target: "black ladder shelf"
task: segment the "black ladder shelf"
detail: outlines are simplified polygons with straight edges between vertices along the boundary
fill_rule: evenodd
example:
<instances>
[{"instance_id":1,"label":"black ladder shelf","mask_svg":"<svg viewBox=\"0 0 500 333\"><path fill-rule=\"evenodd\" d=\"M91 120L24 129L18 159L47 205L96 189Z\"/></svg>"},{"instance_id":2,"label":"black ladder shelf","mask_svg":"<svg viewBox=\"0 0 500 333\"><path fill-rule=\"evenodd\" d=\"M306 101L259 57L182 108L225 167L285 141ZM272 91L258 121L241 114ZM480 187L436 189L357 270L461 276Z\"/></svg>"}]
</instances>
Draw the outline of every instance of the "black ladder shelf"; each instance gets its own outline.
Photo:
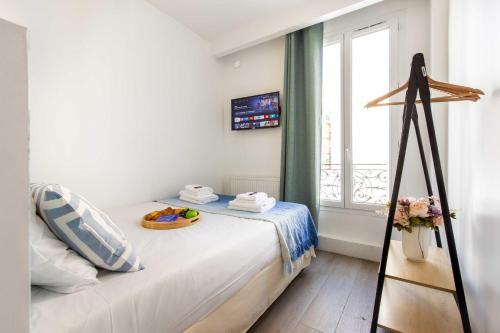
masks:
<instances>
[{"instance_id":1,"label":"black ladder shelf","mask_svg":"<svg viewBox=\"0 0 500 333\"><path fill-rule=\"evenodd\" d=\"M397 165L380 264L371 328L371 332L375 333L378 327L394 332L410 333L415 332L429 333L436 332L471 332L464 291L450 215L444 180L440 160L430 101L430 93L423 54L419 53L413 56L403 115L403 124ZM415 263L404 259L401 248L401 242L391 240L392 228L401 181L410 128L413 121L428 193L432 197L432 188L419 127L417 110L415 104L418 91L422 102L427 128L438 190L444 222L444 226L450 259L442 248L439 230L435 232L437 247L432 247L429 252L429 258L423 263Z\"/></svg>"}]
</instances>

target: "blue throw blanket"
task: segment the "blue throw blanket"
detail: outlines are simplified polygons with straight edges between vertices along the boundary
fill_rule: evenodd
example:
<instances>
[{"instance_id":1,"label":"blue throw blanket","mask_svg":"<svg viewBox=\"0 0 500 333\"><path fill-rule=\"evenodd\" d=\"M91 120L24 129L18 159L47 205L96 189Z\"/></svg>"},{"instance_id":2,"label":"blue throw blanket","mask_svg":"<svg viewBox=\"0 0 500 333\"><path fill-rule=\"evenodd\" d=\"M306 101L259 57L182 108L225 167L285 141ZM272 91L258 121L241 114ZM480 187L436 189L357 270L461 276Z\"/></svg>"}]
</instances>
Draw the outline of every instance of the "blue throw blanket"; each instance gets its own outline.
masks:
<instances>
[{"instance_id":1,"label":"blue throw blanket","mask_svg":"<svg viewBox=\"0 0 500 333\"><path fill-rule=\"evenodd\" d=\"M300 258L307 252L318 246L318 238L316 229L311 215L309 210L305 205L287 202L277 201L276 206L267 212L261 213L257 213L234 210L228 208L228 202L234 199L235 196L219 195L219 200L214 202L202 205L195 204L183 201L176 197L159 200L157 202L179 207L188 207L203 212L219 214L251 219L267 221L273 223L276 227L280 243L285 270L288 274L293 272L293 262Z\"/></svg>"}]
</instances>

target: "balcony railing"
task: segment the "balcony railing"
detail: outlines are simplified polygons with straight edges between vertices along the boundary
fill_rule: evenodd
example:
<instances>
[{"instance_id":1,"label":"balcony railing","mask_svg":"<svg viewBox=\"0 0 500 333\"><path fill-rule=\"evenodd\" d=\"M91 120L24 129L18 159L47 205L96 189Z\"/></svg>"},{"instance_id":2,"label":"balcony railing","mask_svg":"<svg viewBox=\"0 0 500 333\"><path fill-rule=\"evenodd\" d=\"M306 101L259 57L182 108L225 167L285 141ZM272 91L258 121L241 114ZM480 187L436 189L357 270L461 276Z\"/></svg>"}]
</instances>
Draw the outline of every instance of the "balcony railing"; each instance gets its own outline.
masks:
<instances>
[{"instance_id":1,"label":"balcony railing","mask_svg":"<svg viewBox=\"0 0 500 333\"><path fill-rule=\"evenodd\" d=\"M353 169L352 202L363 204L386 204L389 199L389 178L387 165L383 164L354 164ZM320 192L322 200L341 201L342 181L341 168L340 164L322 164L321 169L321 185Z\"/></svg>"}]
</instances>

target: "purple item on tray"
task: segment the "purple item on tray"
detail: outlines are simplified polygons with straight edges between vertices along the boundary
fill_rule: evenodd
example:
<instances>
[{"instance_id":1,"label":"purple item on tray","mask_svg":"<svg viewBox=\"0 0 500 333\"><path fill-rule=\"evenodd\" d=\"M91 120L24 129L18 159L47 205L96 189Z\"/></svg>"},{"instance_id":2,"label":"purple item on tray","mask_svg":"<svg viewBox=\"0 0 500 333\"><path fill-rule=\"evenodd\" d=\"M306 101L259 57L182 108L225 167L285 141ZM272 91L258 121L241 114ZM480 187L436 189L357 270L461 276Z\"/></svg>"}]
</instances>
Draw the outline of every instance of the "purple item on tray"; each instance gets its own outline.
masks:
<instances>
[{"instance_id":1,"label":"purple item on tray","mask_svg":"<svg viewBox=\"0 0 500 333\"><path fill-rule=\"evenodd\" d=\"M171 214L167 215L163 215L156 220L156 222L172 222L176 221L179 216L179 214Z\"/></svg>"}]
</instances>

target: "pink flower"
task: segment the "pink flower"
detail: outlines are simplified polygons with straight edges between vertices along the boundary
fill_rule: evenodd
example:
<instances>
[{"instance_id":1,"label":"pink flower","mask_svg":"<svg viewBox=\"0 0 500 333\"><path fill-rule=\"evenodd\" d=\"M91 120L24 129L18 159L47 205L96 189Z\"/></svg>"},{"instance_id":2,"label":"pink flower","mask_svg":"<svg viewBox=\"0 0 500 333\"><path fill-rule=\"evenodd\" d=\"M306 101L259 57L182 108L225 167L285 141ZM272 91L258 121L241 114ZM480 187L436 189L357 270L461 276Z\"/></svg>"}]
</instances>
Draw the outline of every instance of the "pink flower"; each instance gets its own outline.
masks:
<instances>
[{"instance_id":1,"label":"pink flower","mask_svg":"<svg viewBox=\"0 0 500 333\"><path fill-rule=\"evenodd\" d=\"M410 205L410 201L409 198L405 197L402 197L398 199L398 204L402 206L408 206Z\"/></svg>"},{"instance_id":2,"label":"pink flower","mask_svg":"<svg viewBox=\"0 0 500 333\"><path fill-rule=\"evenodd\" d=\"M433 200L433 203L436 208L441 209L441 203L439 197L435 196L433 196L428 199Z\"/></svg>"},{"instance_id":3,"label":"pink flower","mask_svg":"<svg viewBox=\"0 0 500 333\"><path fill-rule=\"evenodd\" d=\"M419 200L420 201L415 201L410 203L409 210L409 215L413 217L428 217L428 205L426 202Z\"/></svg>"},{"instance_id":4,"label":"pink flower","mask_svg":"<svg viewBox=\"0 0 500 333\"><path fill-rule=\"evenodd\" d=\"M438 226L442 225L444 221L443 222L443 217L441 216L437 216L432 218L432 222L434 226Z\"/></svg>"},{"instance_id":5,"label":"pink flower","mask_svg":"<svg viewBox=\"0 0 500 333\"><path fill-rule=\"evenodd\" d=\"M405 212L404 207L403 207L398 204L396 208L395 214L394 217L393 224L399 224L403 226L409 225L409 219L406 213Z\"/></svg>"}]
</instances>

